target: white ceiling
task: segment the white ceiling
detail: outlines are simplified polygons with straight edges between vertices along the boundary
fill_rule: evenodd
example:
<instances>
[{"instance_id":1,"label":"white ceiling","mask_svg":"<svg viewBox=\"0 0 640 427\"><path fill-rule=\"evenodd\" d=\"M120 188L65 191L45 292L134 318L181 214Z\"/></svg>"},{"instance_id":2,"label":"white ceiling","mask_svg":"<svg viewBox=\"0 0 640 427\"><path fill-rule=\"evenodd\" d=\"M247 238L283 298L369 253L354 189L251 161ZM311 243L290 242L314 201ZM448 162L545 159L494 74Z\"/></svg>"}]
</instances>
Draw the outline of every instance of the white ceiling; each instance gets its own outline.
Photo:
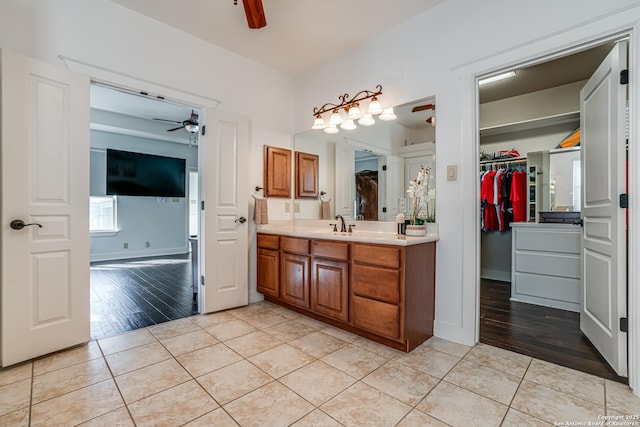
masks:
<instances>
[{"instance_id":1,"label":"white ceiling","mask_svg":"<svg viewBox=\"0 0 640 427\"><path fill-rule=\"evenodd\" d=\"M235 6L232 0L110 0L175 28L291 75L299 74L357 46L379 33L391 28L435 6L445 0L262 0L268 26L257 30L248 28L241 0Z\"/></svg>"}]
</instances>

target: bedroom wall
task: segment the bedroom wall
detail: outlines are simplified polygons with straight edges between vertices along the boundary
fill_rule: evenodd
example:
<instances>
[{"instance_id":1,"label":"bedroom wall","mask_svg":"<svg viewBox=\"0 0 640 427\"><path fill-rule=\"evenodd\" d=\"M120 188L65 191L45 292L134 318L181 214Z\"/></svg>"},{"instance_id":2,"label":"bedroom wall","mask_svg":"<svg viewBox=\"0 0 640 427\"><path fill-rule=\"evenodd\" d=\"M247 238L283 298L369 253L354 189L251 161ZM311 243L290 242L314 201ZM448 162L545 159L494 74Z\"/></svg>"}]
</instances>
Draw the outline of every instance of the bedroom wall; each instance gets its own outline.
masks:
<instances>
[{"instance_id":1,"label":"bedroom wall","mask_svg":"<svg viewBox=\"0 0 640 427\"><path fill-rule=\"evenodd\" d=\"M311 127L311 109L340 93L350 93L383 85L382 105L398 105L429 96L435 96L437 108L436 149L437 214L441 241L437 243L435 335L467 344L475 344L477 335L477 287L479 240L477 197L478 177L478 140L475 132L477 119L475 78L484 74L520 65L546 55L637 26L640 19L640 8L637 2L628 0L597 2L543 0L535 2L447 0L434 8L370 40L359 47L295 79L296 118L295 130L299 132ZM457 165L458 176L456 181L446 181L446 165ZM631 57L636 58L639 52L636 38Z\"/></svg>"},{"instance_id":2,"label":"bedroom wall","mask_svg":"<svg viewBox=\"0 0 640 427\"><path fill-rule=\"evenodd\" d=\"M117 201L117 224L118 234L112 235L90 236L90 257L91 261L131 258L160 255L185 253L189 251L187 237L188 215L186 198L169 198L118 196ZM109 148L185 159L187 169L197 169L197 149L186 145L101 131L91 130L90 135L90 196L102 196L106 194L106 161L105 150ZM146 241L151 245L146 248ZM126 242L128 248L123 248Z\"/></svg>"}]
</instances>

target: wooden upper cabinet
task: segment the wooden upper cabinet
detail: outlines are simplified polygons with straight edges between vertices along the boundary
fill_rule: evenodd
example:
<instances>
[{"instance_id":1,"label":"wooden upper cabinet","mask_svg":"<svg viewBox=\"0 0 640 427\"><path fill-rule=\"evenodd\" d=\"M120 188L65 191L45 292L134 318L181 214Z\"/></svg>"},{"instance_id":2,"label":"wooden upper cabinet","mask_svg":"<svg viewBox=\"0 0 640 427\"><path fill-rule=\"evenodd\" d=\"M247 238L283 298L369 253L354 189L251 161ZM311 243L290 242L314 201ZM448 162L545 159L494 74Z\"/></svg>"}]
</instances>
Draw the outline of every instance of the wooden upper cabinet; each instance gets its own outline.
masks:
<instances>
[{"instance_id":1,"label":"wooden upper cabinet","mask_svg":"<svg viewBox=\"0 0 640 427\"><path fill-rule=\"evenodd\" d=\"M291 150L277 147L268 146L264 145L264 197L276 197L291 198Z\"/></svg>"},{"instance_id":2,"label":"wooden upper cabinet","mask_svg":"<svg viewBox=\"0 0 640 427\"><path fill-rule=\"evenodd\" d=\"M318 186L318 179L319 157L318 155L300 152L295 152L295 168L296 180L295 182L296 198L317 198L319 193Z\"/></svg>"}]
</instances>

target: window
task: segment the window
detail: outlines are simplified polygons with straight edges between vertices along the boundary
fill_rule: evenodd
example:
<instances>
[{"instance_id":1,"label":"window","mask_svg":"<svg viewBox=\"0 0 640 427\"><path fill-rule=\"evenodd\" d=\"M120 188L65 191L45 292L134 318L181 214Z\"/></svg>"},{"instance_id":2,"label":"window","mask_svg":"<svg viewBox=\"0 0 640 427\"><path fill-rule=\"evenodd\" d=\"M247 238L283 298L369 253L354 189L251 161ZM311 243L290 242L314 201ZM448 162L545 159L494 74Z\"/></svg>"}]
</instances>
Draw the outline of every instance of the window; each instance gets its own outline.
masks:
<instances>
[{"instance_id":1,"label":"window","mask_svg":"<svg viewBox=\"0 0 640 427\"><path fill-rule=\"evenodd\" d=\"M108 196L106 197L90 197L90 233L111 232L117 232L116 223L116 196Z\"/></svg>"}]
</instances>

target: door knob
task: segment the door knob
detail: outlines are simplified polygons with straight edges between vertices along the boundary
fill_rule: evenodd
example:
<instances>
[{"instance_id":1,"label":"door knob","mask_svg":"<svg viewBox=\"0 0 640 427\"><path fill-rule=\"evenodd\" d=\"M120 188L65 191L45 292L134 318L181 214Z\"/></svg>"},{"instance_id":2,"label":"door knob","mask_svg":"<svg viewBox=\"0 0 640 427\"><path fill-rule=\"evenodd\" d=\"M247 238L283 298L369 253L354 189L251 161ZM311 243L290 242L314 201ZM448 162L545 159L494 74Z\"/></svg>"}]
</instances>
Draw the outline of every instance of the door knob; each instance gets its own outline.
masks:
<instances>
[{"instance_id":1,"label":"door knob","mask_svg":"<svg viewBox=\"0 0 640 427\"><path fill-rule=\"evenodd\" d=\"M241 224L246 222L246 218L244 217L238 217L240 218L236 218L235 220L236 224L238 222L242 223Z\"/></svg>"},{"instance_id":2,"label":"door knob","mask_svg":"<svg viewBox=\"0 0 640 427\"><path fill-rule=\"evenodd\" d=\"M578 225L582 227L584 227L584 224L583 219L580 219L578 220L573 223L574 225Z\"/></svg>"},{"instance_id":3,"label":"door knob","mask_svg":"<svg viewBox=\"0 0 640 427\"><path fill-rule=\"evenodd\" d=\"M24 223L24 221L18 219L16 220L11 221L10 226L12 229L16 230L20 230L28 226L37 226L40 228L44 227L41 224L37 223Z\"/></svg>"}]
</instances>

